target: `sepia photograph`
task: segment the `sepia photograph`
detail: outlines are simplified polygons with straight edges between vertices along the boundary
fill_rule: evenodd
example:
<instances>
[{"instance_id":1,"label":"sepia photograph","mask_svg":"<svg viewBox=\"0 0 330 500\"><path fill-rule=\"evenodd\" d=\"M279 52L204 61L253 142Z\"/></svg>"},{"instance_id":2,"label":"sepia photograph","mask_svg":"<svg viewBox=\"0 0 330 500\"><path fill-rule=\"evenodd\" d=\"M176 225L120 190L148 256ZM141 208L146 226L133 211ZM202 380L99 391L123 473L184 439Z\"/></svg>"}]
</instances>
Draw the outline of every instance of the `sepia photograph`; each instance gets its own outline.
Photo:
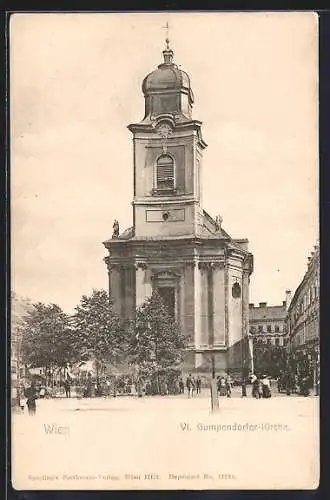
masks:
<instances>
[{"instance_id":1,"label":"sepia photograph","mask_svg":"<svg viewBox=\"0 0 330 500\"><path fill-rule=\"evenodd\" d=\"M320 261L318 203L318 17L315 12L14 13L9 25L11 246L11 448L12 486L17 490L292 490L317 489L319 482L320 335L319 330Z\"/></svg>"}]
</instances>

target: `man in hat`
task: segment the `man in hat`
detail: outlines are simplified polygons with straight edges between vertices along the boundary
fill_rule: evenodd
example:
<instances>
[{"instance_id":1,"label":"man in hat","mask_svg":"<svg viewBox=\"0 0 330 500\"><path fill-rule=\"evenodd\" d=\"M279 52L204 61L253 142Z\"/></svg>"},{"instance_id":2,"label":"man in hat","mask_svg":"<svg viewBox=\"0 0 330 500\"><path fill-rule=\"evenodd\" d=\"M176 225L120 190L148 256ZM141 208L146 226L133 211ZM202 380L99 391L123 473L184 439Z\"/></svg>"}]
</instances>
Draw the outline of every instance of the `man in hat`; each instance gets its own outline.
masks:
<instances>
[{"instance_id":1,"label":"man in hat","mask_svg":"<svg viewBox=\"0 0 330 500\"><path fill-rule=\"evenodd\" d=\"M30 415L34 415L36 412L36 400L38 396L34 381L32 381L30 385L25 391L26 402L28 409L29 416Z\"/></svg>"}]
</instances>

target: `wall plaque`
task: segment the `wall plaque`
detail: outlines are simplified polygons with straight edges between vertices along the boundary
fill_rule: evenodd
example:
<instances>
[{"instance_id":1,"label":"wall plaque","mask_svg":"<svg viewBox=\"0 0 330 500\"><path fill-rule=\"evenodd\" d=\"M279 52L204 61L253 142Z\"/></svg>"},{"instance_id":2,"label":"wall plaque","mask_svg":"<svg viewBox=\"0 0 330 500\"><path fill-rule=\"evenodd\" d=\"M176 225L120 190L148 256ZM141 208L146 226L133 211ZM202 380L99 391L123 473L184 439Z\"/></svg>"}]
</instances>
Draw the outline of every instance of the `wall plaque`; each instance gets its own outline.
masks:
<instances>
[{"instance_id":1,"label":"wall plaque","mask_svg":"<svg viewBox=\"0 0 330 500\"><path fill-rule=\"evenodd\" d=\"M146 221L149 222L166 222L166 223L170 222L185 221L185 209L165 209L163 210L146 210Z\"/></svg>"}]
</instances>

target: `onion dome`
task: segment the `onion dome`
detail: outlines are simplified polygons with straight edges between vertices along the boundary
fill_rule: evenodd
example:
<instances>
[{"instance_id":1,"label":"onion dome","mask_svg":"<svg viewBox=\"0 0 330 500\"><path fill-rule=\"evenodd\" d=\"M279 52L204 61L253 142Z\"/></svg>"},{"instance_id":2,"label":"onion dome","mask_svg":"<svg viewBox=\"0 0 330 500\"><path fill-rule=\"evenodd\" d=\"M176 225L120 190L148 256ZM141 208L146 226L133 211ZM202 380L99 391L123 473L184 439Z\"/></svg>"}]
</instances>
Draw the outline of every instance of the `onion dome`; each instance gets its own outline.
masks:
<instances>
[{"instance_id":1,"label":"onion dome","mask_svg":"<svg viewBox=\"0 0 330 500\"><path fill-rule=\"evenodd\" d=\"M170 113L182 115L187 118L191 118L191 107L194 101L193 93L190 84L190 79L187 73L179 68L173 61L174 52L169 46L169 40L166 38L166 47L163 51L164 62L158 65L157 69L147 75L143 81L142 88L146 101L146 113L145 118L149 115L157 115L166 113Z\"/></svg>"}]
</instances>

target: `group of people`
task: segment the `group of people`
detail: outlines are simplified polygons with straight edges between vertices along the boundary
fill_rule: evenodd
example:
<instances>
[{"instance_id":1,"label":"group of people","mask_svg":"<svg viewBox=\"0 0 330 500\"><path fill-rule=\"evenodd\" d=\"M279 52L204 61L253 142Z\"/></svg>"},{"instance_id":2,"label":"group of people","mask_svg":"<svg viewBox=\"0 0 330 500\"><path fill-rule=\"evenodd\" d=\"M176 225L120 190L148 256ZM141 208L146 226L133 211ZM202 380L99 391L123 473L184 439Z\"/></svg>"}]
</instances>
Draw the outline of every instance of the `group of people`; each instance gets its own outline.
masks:
<instances>
[{"instance_id":1,"label":"group of people","mask_svg":"<svg viewBox=\"0 0 330 500\"><path fill-rule=\"evenodd\" d=\"M46 398L52 395L44 384L41 385L32 380L28 386L22 385L19 389L18 393L19 405L21 412L25 412L24 411L26 407L29 415L34 415L36 412L36 400ZM71 386L69 380L65 380L63 383L64 390L65 388L66 397L71 397Z\"/></svg>"},{"instance_id":2,"label":"group of people","mask_svg":"<svg viewBox=\"0 0 330 500\"><path fill-rule=\"evenodd\" d=\"M19 393L19 405L22 412L24 412L25 406L27 407L29 415L34 415L36 412L36 400L38 399L40 391L37 388L33 380L30 385L27 387L21 387Z\"/></svg>"},{"instance_id":3,"label":"group of people","mask_svg":"<svg viewBox=\"0 0 330 500\"><path fill-rule=\"evenodd\" d=\"M284 372L281 372L277 382L279 392L284 392L288 395L295 394L299 394L305 396L309 396L310 392L313 388L314 384L313 375L309 372L304 372L302 371L298 374L289 370ZM318 391L317 385L318 381L316 381L316 390Z\"/></svg>"},{"instance_id":4,"label":"group of people","mask_svg":"<svg viewBox=\"0 0 330 500\"><path fill-rule=\"evenodd\" d=\"M217 389L219 396L224 396L231 397L233 384L233 380L229 374L228 373L226 377L222 376L218 376L217 379Z\"/></svg>"},{"instance_id":5,"label":"group of people","mask_svg":"<svg viewBox=\"0 0 330 500\"><path fill-rule=\"evenodd\" d=\"M186 385L188 397L194 397L195 393L200 395L201 391L201 387L202 383L200 376L198 374L197 378L191 376L193 375L189 374L186 380ZM180 393L184 394L184 385L182 377L179 382L180 392Z\"/></svg>"},{"instance_id":6,"label":"group of people","mask_svg":"<svg viewBox=\"0 0 330 500\"><path fill-rule=\"evenodd\" d=\"M252 396L256 398L256 399L265 398L270 398L271 396L271 386L270 379L267 375L263 375L259 377L258 377L254 374L253 373L251 377L252 389Z\"/></svg>"}]
</instances>

